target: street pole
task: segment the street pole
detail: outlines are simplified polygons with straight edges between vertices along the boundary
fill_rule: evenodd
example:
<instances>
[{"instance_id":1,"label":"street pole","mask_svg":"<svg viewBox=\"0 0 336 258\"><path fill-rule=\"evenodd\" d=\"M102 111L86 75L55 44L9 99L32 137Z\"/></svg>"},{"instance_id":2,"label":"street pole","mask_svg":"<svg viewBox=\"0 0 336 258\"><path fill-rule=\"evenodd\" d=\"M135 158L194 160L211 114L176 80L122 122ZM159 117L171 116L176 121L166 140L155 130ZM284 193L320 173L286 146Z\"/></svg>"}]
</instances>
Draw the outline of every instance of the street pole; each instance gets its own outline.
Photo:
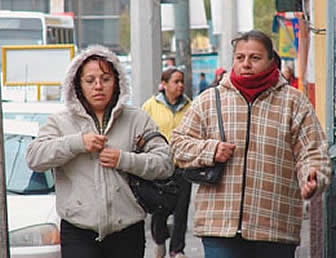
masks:
<instances>
[{"instance_id":1,"label":"street pole","mask_svg":"<svg viewBox=\"0 0 336 258\"><path fill-rule=\"evenodd\" d=\"M335 67L334 58L329 58L336 56L335 46L336 28L336 21L335 10L336 12L335 0L327 0L327 6L326 10L327 14L327 49L326 54L327 58L326 69L326 74L327 78L326 85L326 90L325 94L326 98L325 108L326 112L326 122L325 126L327 139L330 147L329 151L332 162L332 172L330 184L325 194L324 202L323 223L324 241L323 258L331 258L336 256L336 248L335 244L336 238L336 186L336 177L335 177L336 161L335 126L335 86L336 82L335 75Z\"/></svg>"},{"instance_id":2,"label":"street pole","mask_svg":"<svg viewBox=\"0 0 336 258\"><path fill-rule=\"evenodd\" d=\"M190 32L189 27L190 29L189 12L189 0L179 0L174 6L175 25L176 51L176 56L175 61L177 66L182 68L184 75L185 94L192 99L193 94L192 79L191 51L190 44Z\"/></svg>"},{"instance_id":3,"label":"street pole","mask_svg":"<svg viewBox=\"0 0 336 258\"><path fill-rule=\"evenodd\" d=\"M82 28L81 11L81 0L77 0L77 23L78 35L77 33L78 39L78 48L81 49L82 45Z\"/></svg>"},{"instance_id":4,"label":"street pole","mask_svg":"<svg viewBox=\"0 0 336 258\"><path fill-rule=\"evenodd\" d=\"M5 168L4 155L4 142L2 110L2 103L0 100L0 254L0 258L9 258L10 256L9 245L8 232L7 209L6 186ZM1 101L1 93L0 91L0 99Z\"/></svg>"},{"instance_id":5,"label":"street pole","mask_svg":"<svg viewBox=\"0 0 336 258\"><path fill-rule=\"evenodd\" d=\"M229 71L232 65L232 54L233 50L231 44L231 40L236 36L238 31L237 4L237 0L228 0L224 1L221 1L222 25L222 31L220 35L219 45L218 52L218 60L219 66L223 67Z\"/></svg>"},{"instance_id":6,"label":"street pole","mask_svg":"<svg viewBox=\"0 0 336 258\"><path fill-rule=\"evenodd\" d=\"M141 106L149 97L156 93L160 82L161 72L161 26L160 1L146 0L130 0L131 6L130 12L131 22L131 36L132 80L132 103L137 106Z\"/></svg>"}]
</instances>

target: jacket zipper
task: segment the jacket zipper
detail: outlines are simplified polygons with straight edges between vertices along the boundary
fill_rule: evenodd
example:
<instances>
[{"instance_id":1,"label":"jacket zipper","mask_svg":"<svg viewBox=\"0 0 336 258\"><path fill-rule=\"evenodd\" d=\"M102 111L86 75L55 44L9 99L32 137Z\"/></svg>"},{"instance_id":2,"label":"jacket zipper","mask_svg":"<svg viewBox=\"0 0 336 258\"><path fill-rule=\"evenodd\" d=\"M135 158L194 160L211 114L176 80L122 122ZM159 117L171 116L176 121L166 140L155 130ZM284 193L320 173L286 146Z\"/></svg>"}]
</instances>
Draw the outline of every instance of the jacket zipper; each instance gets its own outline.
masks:
<instances>
[{"instance_id":1,"label":"jacket zipper","mask_svg":"<svg viewBox=\"0 0 336 258\"><path fill-rule=\"evenodd\" d=\"M239 217L239 221L238 225L237 234L242 234L242 224L244 205L245 191L246 183L247 163L247 157L249 144L250 136L251 113L251 111L253 102L265 91L261 91L263 92L258 93L251 102L248 102L246 98L244 97L243 97L247 103L248 105L248 112L247 131L245 147L244 161L243 174L242 190L241 197L240 213Z\"/></svg>"},{"instance_id":2,"label":"jacket zipper","mask_svg":"<svg viewBox=\"0 0 336 258\"><path fill-rule=\"evenodd\" d=\"M102 223L103 219L102 216L104 215L100 214L99 216L98 233L98 238L97 236L96 241L100 242L104 239L102 226L103 222ZM100 135L104 135L103 128L101 127L99 128L98 129ZM101 203L104 205L106 204L106 200L105 199L105 203ZM101 177L100 180L98 181L101 181Z\"/></svg>"},{"instance_id":3,"label":"jacket zipper","mask_svg":"<svg viewBox=\"0 0 336 258\"><path fill-rule=\"evenodd\" d=\"M241 196L241 200L240 211L238 227L237 232L239 234L243 233L242 232L242 221L244 205L245 190L246 182L246 177L247 161L247 157L249 142L250 135L249 130L250 130L251 114L251 103L248 103L248 113L247 130L245 148L244 161L243 174L243 178Z\"/></svg>"}]
</instances>

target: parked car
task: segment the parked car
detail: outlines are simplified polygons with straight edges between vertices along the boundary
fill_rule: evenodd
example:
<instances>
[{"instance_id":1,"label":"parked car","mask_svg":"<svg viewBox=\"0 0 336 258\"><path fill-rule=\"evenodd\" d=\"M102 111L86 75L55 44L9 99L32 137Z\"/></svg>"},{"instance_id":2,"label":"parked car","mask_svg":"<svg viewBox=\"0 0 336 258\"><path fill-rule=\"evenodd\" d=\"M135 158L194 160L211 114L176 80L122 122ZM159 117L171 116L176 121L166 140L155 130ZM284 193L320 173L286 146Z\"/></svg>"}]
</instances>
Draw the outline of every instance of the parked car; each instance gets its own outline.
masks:
<instances>
[{"instance_id":1,"label":"parked car","mask_svg":"<svg viewBox=\"0 0 336 258\"><path fill-rule=\"evenodd\" d=\"M3 117L6 119L11 119L27 121L37 121L40 125L46 122L47 117L51 114L60 111L64 109L64 104L59 102L29 102L25 103L11 102L2 102Z\"/></svg>"},{"instance_id":2,"label":"parked car","mask_svg":"<svg viewBox=\"0 0 336 258\"><path fill-rule=\"evenodd\" d=\"M25 153L30 142L36 137L40 125L45 122L48 116L52 113L60 110L64 107L63 104L39 103L3 103L3 118L5 165L7 190L8 226L11 258L61 258L60 249L60 220L56 212L55 188L52 169L42 173L38 173L29 169L25 160Z\"/></svg>"}]
</instances>

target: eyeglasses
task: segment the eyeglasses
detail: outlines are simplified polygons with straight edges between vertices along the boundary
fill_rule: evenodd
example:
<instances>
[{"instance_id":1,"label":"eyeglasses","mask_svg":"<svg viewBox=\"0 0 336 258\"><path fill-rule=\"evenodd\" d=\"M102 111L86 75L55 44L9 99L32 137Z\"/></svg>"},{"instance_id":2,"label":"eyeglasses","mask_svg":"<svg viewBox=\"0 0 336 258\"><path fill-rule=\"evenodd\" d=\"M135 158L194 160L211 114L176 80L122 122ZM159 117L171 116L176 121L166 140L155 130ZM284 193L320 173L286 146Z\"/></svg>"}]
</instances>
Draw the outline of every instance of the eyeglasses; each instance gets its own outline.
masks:
<instances>
[{"instance_id":1,"label":"eyeglasses","mask_svg":"<svg viewBox=\"0 0 336 258\"><path fill-rule=\"evenodd\" d=\"M111 74L104 74L98 77L91 76L83 77L81 79L81 83L84 87L88 87L91 88L97 85L97 78L98 80L100 85L104 86L105 87L112 86L114 82L114 76Z\"/></svg>"}]
</instances>

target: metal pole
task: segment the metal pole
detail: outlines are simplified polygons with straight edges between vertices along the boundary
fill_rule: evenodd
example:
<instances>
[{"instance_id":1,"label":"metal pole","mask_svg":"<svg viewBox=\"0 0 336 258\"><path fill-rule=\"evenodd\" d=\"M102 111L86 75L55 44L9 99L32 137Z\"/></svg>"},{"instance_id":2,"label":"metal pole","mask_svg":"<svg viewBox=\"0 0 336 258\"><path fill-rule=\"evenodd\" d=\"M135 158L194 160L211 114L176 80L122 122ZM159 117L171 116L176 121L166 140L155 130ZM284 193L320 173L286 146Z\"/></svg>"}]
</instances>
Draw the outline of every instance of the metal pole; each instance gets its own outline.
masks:
<instances>
[{"instance_id":1,"label":"metal pole","mask_svg":"<svg viewBox=\"0 0 336 258\"><path fill-rule=\"evenodd\" d=\"M327 55L326 74L327 78L326 85L326 101L325 105L326 115L326 122L325 126L327 139L331 147L329 151L333 167L331 179L331 182L324 196L324 209L323 213L324 217L323 222L324 243L323 258L331 258L336 256L336 248L335 244L336 238L336 230L335 226L336 220L336 207L335 203L336 199L336 179L335 175L336 163L335 128L335 81L336 83L334 68L335 70L334 58L329 57L336 57L335 43L336 31L335 0L327 0L326 5L327 3L327 44L326 57Z\"/></svg>"},{"instance_id":2,"label":"metal pole","mask_svg":"<svg viewBox=\"0 0 336 258\"><path fill-rule=\"evenodd\" d=\"M140 106L151 96L156 93L160 82L161 70L161 26L160 3L159 1L147 0L131 0L131 16L131 46L132 68L132 101L135 106Z\"/></svg>"},{"instance_id":3,"label":"metal pole","mask_svg":"<svg viewBox=\"0 0 336 258\"><path fill-rule=\"evenodd\" d=\"M326 99L325 107L326 113L326 124L325 124L327 140L328 140L329 144L335 144L334 140L335 134L334 136L335 130L334 126L335 114L335 71L334 73L335 66L333 58L326 58L327 62L327 71ZM326 51L327 57L335 57L336 53L334 49L335 45L336 30L335 23L335 18L336 20L335 13L336 11L335 0L327 0L327 53Z\"/></svg>"},{"instance_id":4,"label":"metal pole","mask_svg":"<svg viewBox=\"0 0 336 258\"><path fill-rule=\"evenodd\" d=\"M81 0L77 0L77 21L78 35L77 33L78 37L78 48L81 49L82 45L82 29L81 12Z\"/></svg>"},{"instance_id":5,"label":"metal pole","mask_svg":"<svg viewBox=\"0 0 336 258\"><path fill-rule=\"evenodd\" d=\"M175 27L176 49L176 65L182 68L184 75L185 94L192 99L193 94L192 79L191 51L190 44L190 34L189 27L190 29L189 12L189 0L180 0L174 5Z\"/></svg>"},{"instance_id":6,"label":"metal pole","mask_svg":"<svg viewBox=\"0 0 336 258\"><path fill-rule=\"evenodd\" d=\"M0 258L9 258L10 256L9 246L8 231L7 210L6 187L5 167L4 158L4 144L3 129L3 125L2 120L3 122L2 113L2 103L0 100L0 254ZM0 90L0 99L1 101L1 92Z\"/></svg>"},{"instance_id":7,"label":"metal pole","mask_svg":"<svg viewBox=\"0 0 336 258\"><path fill-rule=\"evenodd\" d=\"M222 31L220 35L220 39L218 53L218 57L219 65L225 68L226 70L230 70L232 63L232 52L233 50L231 44L231 40L236 36L238 31L237 12L237 2L238 1L234 0L221 1L222 19Z\"/></svg>"}]
</instances>

